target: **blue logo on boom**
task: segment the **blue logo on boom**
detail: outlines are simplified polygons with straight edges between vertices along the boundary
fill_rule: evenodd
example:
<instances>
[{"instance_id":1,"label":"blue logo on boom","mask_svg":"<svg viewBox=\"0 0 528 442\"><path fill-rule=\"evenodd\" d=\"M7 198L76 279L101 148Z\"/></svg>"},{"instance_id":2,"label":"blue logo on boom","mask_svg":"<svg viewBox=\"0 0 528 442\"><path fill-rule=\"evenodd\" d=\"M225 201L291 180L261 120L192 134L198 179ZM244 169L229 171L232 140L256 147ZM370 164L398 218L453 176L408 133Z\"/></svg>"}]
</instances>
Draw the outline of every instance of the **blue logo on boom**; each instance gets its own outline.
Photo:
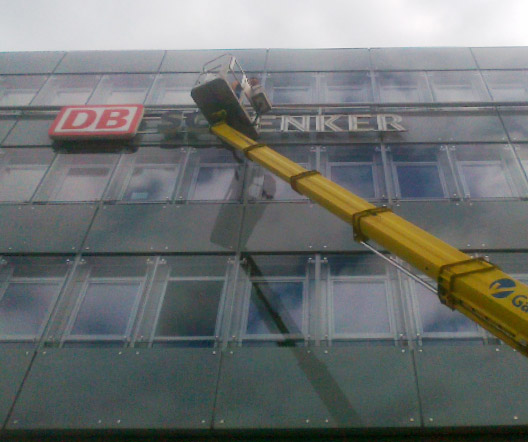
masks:
<instances>
[{"instance_id":1,"label":"blue logo on boom","mask_svg":"<svg viewBox=\"0 0 528 442\"><path fill-rule=\"evenodd\" d=\"M505 278L494 281L489 288L496 292L491 295L495 298L503 299L514 293L514 289L516 285L514 281L510 279Z\"/></svg>"}]
</instances>

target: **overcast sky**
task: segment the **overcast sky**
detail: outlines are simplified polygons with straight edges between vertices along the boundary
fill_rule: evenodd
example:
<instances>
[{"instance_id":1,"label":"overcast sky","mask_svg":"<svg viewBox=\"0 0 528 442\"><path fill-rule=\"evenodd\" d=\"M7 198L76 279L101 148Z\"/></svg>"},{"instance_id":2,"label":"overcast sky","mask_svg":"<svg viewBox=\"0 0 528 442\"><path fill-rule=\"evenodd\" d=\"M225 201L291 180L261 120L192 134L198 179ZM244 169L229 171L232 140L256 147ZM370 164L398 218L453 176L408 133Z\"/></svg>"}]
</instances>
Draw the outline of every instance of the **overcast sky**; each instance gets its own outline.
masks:
<instances>
[{"instance_id":1,"label":"overcast sky","mask_svg":"<svg viewBox=\"0 0 528 442\"><path fill-rule=\"evenodd\" d=\"M0 0L0 51L70 50L119 49L279 48L434 46L507 46L528 45L528 0L263 0L258 2L249 0Z\"/></svg>"}]
</instances>

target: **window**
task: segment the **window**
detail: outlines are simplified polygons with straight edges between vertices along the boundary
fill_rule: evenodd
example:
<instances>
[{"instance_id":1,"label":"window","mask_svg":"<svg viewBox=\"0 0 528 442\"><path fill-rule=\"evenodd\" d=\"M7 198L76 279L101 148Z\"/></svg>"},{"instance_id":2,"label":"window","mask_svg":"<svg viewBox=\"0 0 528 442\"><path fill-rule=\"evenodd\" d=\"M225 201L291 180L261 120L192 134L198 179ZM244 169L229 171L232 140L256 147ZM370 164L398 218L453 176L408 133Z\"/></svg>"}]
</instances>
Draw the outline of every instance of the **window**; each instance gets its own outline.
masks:
<instances>
[{"instance_id":1,"label":"window","mask_svg":"<svg viewBox=\"0 0 528 442\"><path fill-rule=\"evenodd\" d=\"M370 77L368 72L350 72L346 73L331 73L321 74L325 86L324 91L324 97L322 101L325 103L365 103L373 101Z\"/></svg>"},{"instance_id":2,"label":"window","mask_svg":"<svg viewBox=\"0 0 528 442\"><path fill-rule=\"evenodd\" d=\"M0 201L13 202L29 201L37 188L54 156L51 149L26 148L22 149L0 149Z\"/></svg>"},{"instance_id":3,"label":"window","mask_svg":"<svg viewBox=\"0 0 528 442\"><path fill-rule=\"evenodd\" d=\"M479 101L490 101L489 97L479 73L475 71L448 71L444 72L428 72L429 79L435 101L440 102Z\"/></svg>"},{"instance_id":4,"label":"window","mask_svg":"<svg viewBox=\"0 0 528 442\"><path fill-rule=\"evenodd\" d=\"M29 105L46 79L46 76L40 76L31 75L27 76L0 76L0 106L22 106Z\"/></svg>"},{"instance_id":5,"label":"window","mask_svg":"<svg viewBox=\"0 0 528 442\"><path fill-rule=\"evenodd\" d=\"M483 71L482 73L490 91L494 101L526 101L528 98L528 71Z\"/></svg>"},{"instance_id":6,"label":"window","mask_svg":"<svg viewBox=\"0 0 528 442\"><path fill-rule=\"evenodd\" d=\"M243 165L242 160L238 159L231 151L221 148L201 148L191 150L185 173L182 198L195 201L228 201L237 200L240 198L243 179Z\"/></svg>"},{"instance_id":7,"label":"window","mask_svg":"<svg viewBox=\"0 0 528 442\"><path fill-rule=\"evenodd\" d=\"M154 79L154 75L148 74L122 74L120 75L106 75L103 77L89 101L89 104L139 104L143 103L152 83Z\"/></svg>"},{"instance_id":8,"label":"window","mask_svg":"<svg viewBox=\"0 0 528 442\"><path fill-rule=\"evenodd\" d=\"M193 105L195 104L190 94L190 92L196 81L197 74L160 74L157 78L147 100L147 104L152 104L161 105L165 104L170 105Z\"/></svg>"},{"instance_id":9,"label":"window","mask_svg":"<svg viewBox=\"0 0 528 442\"><path fill-rule=\"evenodd\" d=\"M265 201L296 201L306 199L306 197L294 191L289 183L279 178L272 173L254 163L251 177L252 177L248 191L250 198ZM293 161L303 167L310 170L315 168L315 149L311 149L307 146L278 146L275 150Z\"/></svg>"},{"instance_id":10,"label":"window","mask_svg":"<svg viewBox=\"0 0 528 442\"><path fill-rule=\"evenodd\" d=\"M333 256L328 259L328 273L326 277L327 285L330 334L331 338L339 340L346 339L389 339L395 337L395 314L392 296L388 278L384 264L367 255L358 255L356 256Z\"/></svg>"},{"instance_id":11,"label":"window","mask_svg":"<svg viewBox=\"0 0 528 442\"><path fill-rule=\"evenodd\" d=\"M0 340L6 341L15 340L34 340L40 337L49 318L52 309L64 282L68 267L66 259L58 258L41 258L7 257L0 260Z\"/></svg>"},{"instance_id":12,"label":"window","mask_svg":"<svg viewBox=\"0 0 528 442\"><path fill-rule=\"evenodd\" d=\"M101 77L97 75L61 75L57 76L52 76L47 82L34 100L33 104L40 105L81 105L87 102Z\"/></svg>"},{"instance_id":13,"label":"window","mask_svg":"<svg viewBox=\"0 0 528 442\"><path fill-rule=\"evenodd\" d=\"M441 303L436 295L421 285L413 283L413 293L415 306L417 302L417 331L422 338L453 338L476 337L481 337L482 333L475 323L457 311L452 310Z\"/></svg>"},{"instance_id":14,"label":"window","mask_svg":"<svg viewBox=\"0 0 528 442\"><path fill-rule=\"evenodd\" d=\"M73 285L61 308L61 313L60 317L64 318L64 323L62 333L62 343L67 346L74 343L111 342L121 344L130 339L140 303L141 295L147 286L148 279L150 274L148 270L153 267L150 259L143 257L85 257L77 267Z\"/></svg>"},{"instance_id":15,"label":"window","mask_svg":"<svg viewBox=\"0 0 528 442\"><path fill-rule=\"evenodd\" d=\"M327 148L327 158L326 175L329 179L362 198L371 199L383 198L386 194L383 179L383 170L380 154L373 145L356 145L352 146L332 146Z\"/></svg>"},{"instance_id":16,"label":"window","mask_svg":"<svg viewBox=\"0 0 528 442\"><path fill-rule=\"evenodd\" d=\"M380 102L394 103L405 102L432 102L432 97L428 86L426 74L422 72L378 72L376 75L380 98Z\"/></svg>"},{"instance_id":17,"label":"window","mask_svg":"<svg viewBox=\"0 0 528 442\"><path fill-rule=\"evenodd\" d=\"M294 74L284 73L268 74L265 86L266 92L271 101L274 105L283 104L310 104L316 102L316 74L306 73L298 73Z\"/></svg>"},{"instance_id":18,"label":"window","mask_svg":"<svg viewBox=\"0 0 528 442\"><path fill-rule=\"evenodd\" d=\"M249 342L262 342L267 341L289 343L304 339L308 331L308 301L309 283L307 266L309 261L306 257L280 256L257 256L247 258L247 264L244 268L244 290L241 326L241 332L243 339Z\"/></svg>"},{"instance_id":19,"label":"window","mask_svg":"<svg viewBox=\"0 0 528 442\"><path fill-rule=\"evenodd\" d=\"M113 154L59 154L36 197L40 201L56 201L60 202L73 201L95 201L101 199L105 190L117 160L117 155Z\"/></svg>"},{"instance_id":20,"label":"window","mask_svg":"<svg viewBox=\"0 0 528 442\"><path fill-rule=\"evenodd\" d=\"M134 154L123 154L114 176L109 193L108 199L131 202L166 201L173 198L181 167L182 153L181 149L164 149L156 147L144 147Z\"/></svg>"}]
</instances>

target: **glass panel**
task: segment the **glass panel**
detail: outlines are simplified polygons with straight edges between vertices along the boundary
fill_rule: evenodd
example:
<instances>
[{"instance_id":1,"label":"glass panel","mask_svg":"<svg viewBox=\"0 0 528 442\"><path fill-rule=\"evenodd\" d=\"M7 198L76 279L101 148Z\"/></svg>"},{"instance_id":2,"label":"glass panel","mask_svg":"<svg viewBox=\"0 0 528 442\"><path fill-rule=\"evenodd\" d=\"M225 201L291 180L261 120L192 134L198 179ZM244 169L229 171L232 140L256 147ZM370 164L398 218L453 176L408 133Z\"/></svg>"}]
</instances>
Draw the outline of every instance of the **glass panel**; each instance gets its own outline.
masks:
<instances>
[{"instance_id":1,"label":"glass panel","mask_svg":"<svg viewBox=\"0 0 528 442\"><path fill-rule=\"evenodd\" d=\"M34 100L33 104L40 105L81 105L86 103L99 81L101 77L96 75L63 75L61 76L52 76L47 82Z\"/></svg>"},{"instance_id":2,"label":"glass panel","mask_svg":"<svg viewBox=\"0 0 528 442\"><path fill-rule=\"evenodd\" d=\"M223 281L170 281L167 286L156 330L156 336L214 336L217 314L223 287Z\"/></svg>"},{"instance_id":3,"label":"glass panel","mask_svg":"<svg viewBox=\"0 0 528 442\"><path fill-rule=\"evenodd\" d=\"M298 334L302 332L303 300L303 283L299 282L253 282L250 298L250 303L247 324L246 333L251 335L260 334Z\"/></svg>"},{"instance_id":4,"label":"glass panel","mask_svg":"<svg viewBox=\"0 0 528 442\"><path fill-rule=\"evenodd\" d=\"M32 196L50 164L54 155L51 149L0 149L0 201L29 201Z\"/></svg>"},{"instance_id":5,"label":"glass panel","mask_svg":"<svg viewBox=\"0 0 528 442\"><path fill-rule=\"evenodd\" d=\"M444 333L466 333L477 334L477 325L457 311L453 311L439 302L438 298L425 288L419 285L415 285L416 294L417 294L421 323L421 332L425 334Z\"/></svg>"},{"instance_id":6,"label":"glass panel","mask_svg":"<svg viewBox=\"0 0 528 442\"><path fill-rule=\"evenodd\" d=\"M54 164L52 169L46 178L36 198L37 200L46 201L93 201L101 199L117 159L117 155L113 154L59 154L59 156Z\"/></svg>"},{"instance_id":7,"label":"glass panel","mask_svg":"<svg viewBox=\"0 0 528 442\"><path fill-rule=\"evenodd\" d=\"M389 333L390 329L387 295L384 281L367 281L363 282L345 281L338 281L333 283L333 302L334 330L336 334Z\"/></svg>"},{"instance_id":8,"label":"glass panel","mask_svg":"<svg viewBox=\"0 0 528 442\"><path fill-rule=\"evenodd\" d=\"M10 282L5 292L0 298L0 335L19 335L36 336L41 329L44 321L47 317L51 306L51 302L59 290L59 283L54 283Z\"/></svg>"},{"instance_id":9,"label":"glass panel","mask_svg":"<svg viewBox=\"0 0 528 442\"><path fill-rule=\"evenodd\" d=\"M372 165L363 165L359 163L355 164L330 164L330 179L338 184L339 184L361 197L366 198L375 198L376 194L374 186L373 168Z\"/></svg>"},{"instance_id":10,"label":"glass panel","mask_svg":"<svg viewBox=\"0 0 528 442\"><path fill-rule=\"evenodd\" d=\"M38 115L28 117L20 117L15 125L3 143L4 146L12 146L16 147L25 146L45 146L52 145L52 141L48 134L49 129L56 116Z\"/></svg>"},{"instance_id":11,"label":"glass panel","mask_svg":"<svg viewBox=\"0 0 528 442\"><path fill-rule=\"evenodd\" d=\"M173 190L175 185L178 172L178 167L144 166L136 166L133 170L128 185L125 190L122 200L129 201L161 200L170 199Z\"/></svg>"},{"instance_id":12,"label":"glass panel","mask_svg":"<svg viewBox=\"0 0 528 442\"><path fill-rule=\"evenodd\" d=\"M114 335L125 336L130 319L131 312L138 294L140 282L90 282L85 294L83 301L76 318L71 331L71 335Z\"/></svg>"},{"instance_id":13,"label":"glass panel","mask_svg":"<svg viewBox=\"0 0 528 442\"><path fill-rule=\"evenodd\" d=\"M315 102L315 98L316 78L315 74L302 73L298 74L277 73L268 75L265 86L266 92L273 104L310 104Z\"/></svg>"},{"instance_id":14,"label":"glass panel","mask_svg":"<svg viewBox=\"0 0 528 442\"><path fill-rule=\"evenodd\" d=\"M163 72L201 72L204 64L226 53L226 50L171 50L166 52L160 71ZM263 71L267 52L265 49L232 49L227 52L235 57L246 72L253 71Z\"/></svg>"},{"instance_id":15,"label":"glass panel","mask_svg":"<svg viewBox=\"0 0 528 442\"><path fill-rule=\"evenodd\" d=\"M460 162L459 167L465 192L467 196L475 198L498 197L512 197L513 193L511 187L507 181L504 172L501 162L478 162L472 163L464 162Z\"/></svg>"},{"instance_id":16,"label":"glass panel","mask_svg":"<svg viewBox=\"0 0 528 442\"><path fill-rule=\"evenodd\" d=\"M125 74L121 75L105 75L97 87L95 92L88 102L91 104L139 104L143 103L152 83L154 79L154 75L140 74Z\"/></svg>"},{"instance_id":17,"label":"glass panel","mask_svg":"<svg viewBox=\"0 0 528 442\"><path fill-rule=\"evenodd\" d=\"M513 141L528 141L528 113L525 108L513 107L507 108L502 106L499 110L508 133Z\"/></svg>"},{"instance_id":18,"label":"glass panel","mask_svg":"<svg viewBox=\"0 0 528 442\"><path fill-rule=\"evenodd\" d=\"M267 65L267 70L271 72L276 71L338 71L361 70L368 70L370 66L368 49L270 49Z\"/></svg>"},{"instance_id":19,"label":"glass panel","mask_svg":"<svg viewBox=\"0 0 528 442\"><path fill-rule=\"evenodd\" d=\"M524 101L528 100L528 73L525 71L483 71L483 75L490 91L494 101Z\"/></svg>"},{"instance_id":20,"label":"glass panel","mask_svg":"<svg viewBox=\"0 0 528 442\"><path fill-rule=\"evenodd\" d=\"M428 163L417 164L395 163L398 188L397 192L401 198L441 198L446 197L445 187L442 182L437 164L426 164Z\"/></svg>"},{"instance_id":21,"label":"glass panel","mask_svg":"<svg viewBox=\"0 0 528 442\"><path fill-rule=\"evenodd\" d=\"M22 106L29 105L46 79L46 76L0 76L0 106Z\"/></svg>"},{"instance_id":22,"label":"glass panel","mask_svg":"<svg viewBox=\"0 0 528 442\"><path fill-rule=\"evenodd\" d=\"M371 49L370 53L374 69L379 70L428 70L475 69L477 68L469 48L452 48L379 48Z\"/></svg>"},{"instance_id":23,"label":"glass panel","mask_svg":"<svg viewBox=\"0 0 528 442\"><path fill-rule=\"evenodd\" d=\"M524 47L487 47L473 48L471 49L481 69L519 69L528 68L528 47Z\"/></svg>"},{"instance_id":24,"label":"glass panel","mask_svg":"<svg viewBox=\"0 0 528 442\"><path fill-rule=\"evenodd\" d=\"M99 51L74 51L68 52L54 72L57 73L75 73L98 72L157 72L165 52L160 50L137 50L115 51Z\"/></svg>"},{"instance_id":25,"label":"glass panel","mask_svg":"<svg viewBox=\"0 0 528 442\"><path fill-rule=\"evenodd\" d=\"M379 90L380 102L396 103L399 102L432 102L432 97L428 86L426 74L422 72L378 72L376 77Z\"/></svg>"},{"instance_id":26,"label":"glass panel","mask_svg":"<svg viewBox=\"0 0 528 442\"><path fill-rule=\"evenodd\" d=\"M196 81L196 74L160 74L157 78L147 100L147 104L191 105L195 104L190 94L190 92Z\"/></svg>"},{"instance_id":27,"label":"glass panel","mask_svg":"<svg viewBox=\"0 0 528 442\"><path fill-rule=\"evenodd\" d=\"M325 83L324 100L325 103L364 103L373 101L370 77L368 72L351 72L349 73L332 73L324 74L323 78Z\"/></svg>"},{"instance_id":28,"label":"glass panel","mask_svg":"<svg viewBox=\"0 0 528 442\"><path fill-rule=\"evenodd\" d=\"M462 71L452 71L448 72L428 72L430 82L435 101L440 102L477 101L490 101L483 82L478 72Z\"/></svg>"},{"instance_id":29,"label":"glass panel","mask_svg":"<svg viewBox=\"0 0 528 442\"><path fill-rule=\"evenodd\" d=\"M39 52L37 51L33 52L4 52L0 53L0 74L42 74L51 73L64 55L64 52L57 52L45 51Z\"/></svg>"}]
</instances>

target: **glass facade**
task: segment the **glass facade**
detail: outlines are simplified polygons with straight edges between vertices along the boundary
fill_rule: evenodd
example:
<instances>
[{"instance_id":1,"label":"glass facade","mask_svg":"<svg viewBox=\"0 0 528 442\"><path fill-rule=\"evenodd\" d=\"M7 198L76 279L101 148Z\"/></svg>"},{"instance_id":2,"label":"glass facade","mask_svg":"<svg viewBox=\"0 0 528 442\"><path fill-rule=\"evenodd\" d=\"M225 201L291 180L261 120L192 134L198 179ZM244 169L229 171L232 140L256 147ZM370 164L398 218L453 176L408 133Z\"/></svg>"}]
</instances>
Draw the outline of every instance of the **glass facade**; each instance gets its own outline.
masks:
<instances>
[{"instance_id":1,"label":"glass facade","mask_svg":"<svg viewBox=\"0 0 528 442\"><path fill-rule=\"evenodd\" d=\"M124 52L114 60L109 53L69 54L52 69L0 73L0 360L17 392L0 399L0 421L11 431L16 424L30 431L41 428L96 429L154 429L216 431L260 430L381 429L485 428L527 424L526 382L511 375L497 383L511 408L495 404L498 388L481 389L477 380L523 366L503 343L464 316L445 307L422 285L353 242L351 227L327 215L285 181L215 140L189 95L206 52L154 51L149 57L137 50L124 66ZM528 211L528 115L525 108L528 66L481 64L486 51L463 48L409 49L358 50L268 50L240 51L277 108L261 119L262 141L307 170L314 170L376 206L386 206L470 255L491 260L522 281L528 281L528 239L524 227ZM61 105L145 104L145 115L137 136L131 141L52 142L47 132ZM69 404L67 394L96 411L78 410L78 418L54 411L51 403ZM117 389L129 392L136 388L141 399L121 398L123 416L111 413ZM176 406L161 397L160 373L167 373L171 398L182 401ZM82 375L101 399L67 385ZM52 378L65 388L37 394L37 386ZM465 374L466 383L446 375L446 367ZM19 363L11 352L28 352L32 360ZM201 409L188 415L181 411L194 404ZM160 421L164 406L170 413L170 421ZM400 259L387 253L386 257L404 266Z\"/></svg>"}]
</instances>

